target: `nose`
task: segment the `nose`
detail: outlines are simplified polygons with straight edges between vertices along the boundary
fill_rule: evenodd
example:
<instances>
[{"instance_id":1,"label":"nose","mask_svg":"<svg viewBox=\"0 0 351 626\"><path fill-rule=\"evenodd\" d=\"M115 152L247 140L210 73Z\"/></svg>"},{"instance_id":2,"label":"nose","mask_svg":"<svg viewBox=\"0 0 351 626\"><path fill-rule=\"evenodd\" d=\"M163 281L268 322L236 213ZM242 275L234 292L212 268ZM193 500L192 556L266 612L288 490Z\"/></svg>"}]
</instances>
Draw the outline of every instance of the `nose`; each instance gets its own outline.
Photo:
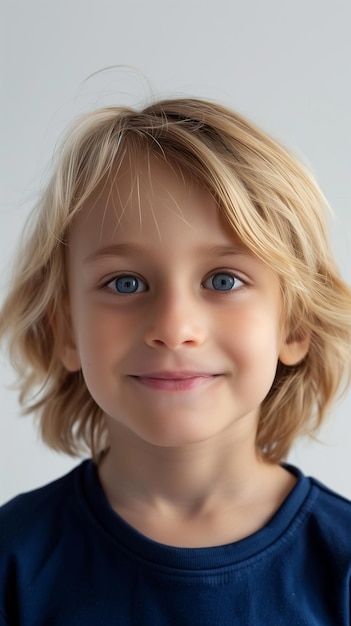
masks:
<instances>
[{"instance_id":1,"label":"nose","mask_svg":"<svg viewBox=\"0 0 351 626\"><path fill-rule=\"evenodd\" d=\"M195 347L203 344L206 339L208 326L207 317L204 310L204 305L196 295L187 293L183 290L177 290L172 293L164 294L154 302L147 318L144 337L146 344L151 347L156 348L162 347L175 350L181 347Z\"/></svg>"}]
</instances>

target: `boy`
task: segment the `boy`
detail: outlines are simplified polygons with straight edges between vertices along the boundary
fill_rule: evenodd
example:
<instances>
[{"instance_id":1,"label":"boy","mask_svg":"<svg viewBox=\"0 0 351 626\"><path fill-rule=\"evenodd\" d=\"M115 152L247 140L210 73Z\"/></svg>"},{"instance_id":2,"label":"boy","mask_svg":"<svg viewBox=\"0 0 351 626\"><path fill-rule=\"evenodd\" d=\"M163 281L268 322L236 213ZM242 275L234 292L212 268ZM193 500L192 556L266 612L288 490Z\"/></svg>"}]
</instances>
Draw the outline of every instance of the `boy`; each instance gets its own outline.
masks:
<instances>
[{"instance_id":1,"label":"boy","mask_svg":"<svg viewBox=\"0 0 351 626\"><path fill-rule=\"evenodd\" d=\"M62 479L7 503L1 510L0 614L4 624L37 625L44 624L219 625L240 624L350 624L351 504L283 462L297 434L317 429L350 367L351 292L335 268L327 240L323 214L323 197L310 176L277 144L234 113L214 104L194 99L157 102L140 112L113 107L85 115L71 130L57 160L53 177L44 193L1 317L1 332L8 335L12 359L19 369L23 402L39 386L39 398L27 408L41 414L41 432L48 445L75 455L86 445L93 457Z\"/></svg>"}]
</instances>

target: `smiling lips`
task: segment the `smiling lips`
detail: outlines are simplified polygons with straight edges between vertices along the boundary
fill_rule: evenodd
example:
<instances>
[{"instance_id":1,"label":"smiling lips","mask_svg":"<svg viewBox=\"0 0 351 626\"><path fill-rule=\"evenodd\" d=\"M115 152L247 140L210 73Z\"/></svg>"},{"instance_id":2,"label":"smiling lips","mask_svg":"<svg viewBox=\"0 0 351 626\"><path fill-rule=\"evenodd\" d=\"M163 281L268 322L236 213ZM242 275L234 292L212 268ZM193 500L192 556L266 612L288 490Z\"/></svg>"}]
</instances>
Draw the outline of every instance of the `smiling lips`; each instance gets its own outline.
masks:
<instances>
[{"instance_id":1,"label":"smiling lips","mask_svg":"<svg viewBox=\"0 0 351 626\"><path fill-rule=\"evenodd\" d=\"M186 391L198 388L211 381L219 377L221 375L206 372L182 371L174 371L172 372L151 372L146 374L134 376L136 375L131 376L136 382L142 385L156 390L167 391Z\"/></svg>"}]
</instances>

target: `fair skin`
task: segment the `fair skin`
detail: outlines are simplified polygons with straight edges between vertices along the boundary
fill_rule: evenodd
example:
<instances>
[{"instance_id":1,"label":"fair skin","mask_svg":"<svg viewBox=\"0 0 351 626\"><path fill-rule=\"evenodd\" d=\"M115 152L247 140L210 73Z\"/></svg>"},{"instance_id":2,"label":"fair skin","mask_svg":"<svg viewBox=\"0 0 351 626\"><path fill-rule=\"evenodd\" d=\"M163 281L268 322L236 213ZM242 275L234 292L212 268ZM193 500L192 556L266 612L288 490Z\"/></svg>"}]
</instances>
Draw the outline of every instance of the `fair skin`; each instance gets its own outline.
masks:
<instances>
[{"instance_id":1,"label":"fair skin","mask_svg":"<svg viewBox=\"0 0 351 626\"><path fill-rule=\"evenodd\" d=\"M246 250L225 224L209 192L158 158L140 156L136 165L137 177L123 163L112 186L105 182L75 219L70 232L68 259L71 327L62 344L62 361L69 371L81 370L90 393L104 412L110 447L99 468L100 480L111 505L127 522L152 539L171 545L194 547L220 545L241 539L262 527L276 511L293 486L295 478L281 467L267 463L256 453L255 440L260 406L273 383L278 359L289 365L299 361L309 348L307 340L290 341L281 317L281 294L278 278L265 264Z\"/></svg>"}]
</instances>

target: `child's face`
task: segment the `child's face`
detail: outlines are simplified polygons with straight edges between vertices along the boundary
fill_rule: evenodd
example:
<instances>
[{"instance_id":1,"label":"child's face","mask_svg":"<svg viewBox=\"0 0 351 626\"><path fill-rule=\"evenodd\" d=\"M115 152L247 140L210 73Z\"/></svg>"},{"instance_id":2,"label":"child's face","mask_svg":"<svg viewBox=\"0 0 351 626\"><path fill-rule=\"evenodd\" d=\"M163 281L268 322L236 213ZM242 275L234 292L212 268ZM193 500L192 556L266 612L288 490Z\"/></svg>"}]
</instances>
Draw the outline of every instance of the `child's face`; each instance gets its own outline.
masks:
<instances>
[{"instance_id":1,"label":"child's face","mask_svg":"<svg viewBox=\"0 0 351 626\"><path fill-rule=\"evenodd\" d=\"M266 265L243 248L226 226L209 192L153 156L149 161L140 157L137 180L123 164L113 186L101 189L75 219L70 235L68 260L73 343L68 338L62 349L62 360L69 370L81 369L90 393L107 416L107 422L128 430L131 435L151 444L173 446L207 440L227 433L229 429L255 429L260 406L272 385L279 356L289 362L289 350L281 323L281 299L278 279Z\"/></svg>"}]
</instances>

